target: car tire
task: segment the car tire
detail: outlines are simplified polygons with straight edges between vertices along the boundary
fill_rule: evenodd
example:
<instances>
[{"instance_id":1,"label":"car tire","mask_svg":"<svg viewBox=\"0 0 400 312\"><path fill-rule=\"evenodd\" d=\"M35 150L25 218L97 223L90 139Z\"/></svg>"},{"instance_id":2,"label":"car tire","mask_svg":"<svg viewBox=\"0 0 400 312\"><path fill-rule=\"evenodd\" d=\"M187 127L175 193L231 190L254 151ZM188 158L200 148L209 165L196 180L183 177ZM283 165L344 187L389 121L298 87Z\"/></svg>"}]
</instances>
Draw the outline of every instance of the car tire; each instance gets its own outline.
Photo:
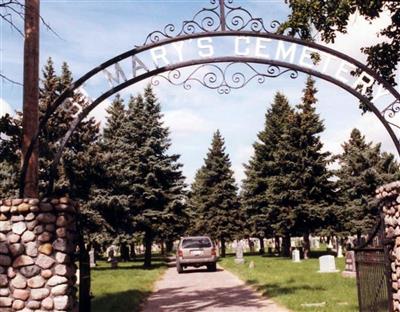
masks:
<instances>
[{"instance_id":1,"label":"car tire","mask_svg":"<svg viewBox=\"0 0 400 312\"><path fill-rule=\"evenodd\" d=\"M213 272L215 272L217 269L216 263L211 264L207 265L207 267L208 271Z\"/></svg>"},{"instance_id":2,"label":"car tire","mask_svg":"<svg viewBox=\"0 0 400 312\"><path fill-rule=\"evenodd\" d=\"M183 268L179 262L177 262L176 265L177 271L179 274L183 273Z\"/></svg>"}]
</instances>

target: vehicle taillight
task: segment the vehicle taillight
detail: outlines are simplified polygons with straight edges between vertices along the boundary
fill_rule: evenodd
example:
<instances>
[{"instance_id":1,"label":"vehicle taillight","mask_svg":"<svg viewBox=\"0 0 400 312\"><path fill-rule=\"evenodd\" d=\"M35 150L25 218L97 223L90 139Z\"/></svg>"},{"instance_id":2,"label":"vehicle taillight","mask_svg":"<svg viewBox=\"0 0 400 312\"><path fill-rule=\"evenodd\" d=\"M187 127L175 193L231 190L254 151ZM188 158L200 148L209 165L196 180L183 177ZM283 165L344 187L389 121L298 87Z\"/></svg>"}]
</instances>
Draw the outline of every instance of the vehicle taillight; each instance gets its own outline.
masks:
<instances>
[{"instance_id":1,"label":"vehicle taillight","mask_svg":"<svg viewBox=\"0 0 400 312\"><path fill-rule=\"evenodd\" d=\"M182 250L178 250L178 255L179 257L183 257L183 251Z\"/></svg>"},{"instance_id":2,"label":"vehicle taillight","mask_svg":"<svg viewBox=\"0 0 400 312\"><path fill-rule=\"evenodd\" d=\"M211 253L212 256L216 256L216 249L214 248L212 248Z\"/></svg>"}]
</instances>

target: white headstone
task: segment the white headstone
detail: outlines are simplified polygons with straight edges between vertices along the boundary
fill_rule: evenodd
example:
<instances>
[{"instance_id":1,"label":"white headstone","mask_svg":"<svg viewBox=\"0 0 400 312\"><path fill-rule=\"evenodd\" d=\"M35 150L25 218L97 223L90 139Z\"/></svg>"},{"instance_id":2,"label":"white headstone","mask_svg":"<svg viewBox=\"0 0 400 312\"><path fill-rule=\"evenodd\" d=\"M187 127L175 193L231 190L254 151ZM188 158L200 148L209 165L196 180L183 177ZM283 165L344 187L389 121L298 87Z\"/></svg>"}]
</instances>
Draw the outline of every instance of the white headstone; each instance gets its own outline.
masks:
<instances>
[{"instance_id":1,"label":"white headstone","mask_svg":"<svg viewBox=\"0 0 400 312\"><path fill-rule=\"evenodd\" d=\"M300 251L298 249L294 249L292 252L292 261L295 262L300 262Z\"/></svg>"},{"instance_id":2,"label":"white headstone","mask_svg":"<svg viewBox=\"0 0 400 312\"><path fill-rule=\"evenodd\" d=\"M236 245L236 255L235 260L234 260L236 264L243 264L244 262L243 253L243 249L244 249L242 241L238 241Z\"/></svg>"},{"instance_id":3,"label":"white headstone","mask_svg":"<svg viewBox=\"0 0 400 312\"><path fill-rule=\"evenodd\" d=\"M340 271L336 269L335 259L334 256L330 255L327 255L319 257L320 270L317 272L322 273L330 273L336 272Z\"/></svg>"},{"instance_id":4,"label":"white headstone","mask_svg":"<svg viewBox=\"0 0 400 312\"><path fill-rule=\"evenodd\" d=\"M95 256L94 249L92 248L89 252L90 264L90 268L96 267Z\"/></svg>"},{"instance_id":5,"label":"white headstone","mask_svg":"<svg viewBox=\"0 0 400 312\"><path fill-rule=\"evenodd\" d=\"M343 255L343 250L341 245L340 244L338 245L337 258L341 258L345 257Z\"/></svg>"},{"instance_id":6,"label":"white headstone","mask_svg":"<svg viewBox=\"0 0 400 312\"><path fill-rule=\"evenodd\" d=\"M327 248L328 250L332 250L333 248L332 240L331 239L327 245Z\"/></svg>"},{"instance_id":7,"label":"white headstone","mask_svg":"<svg viewBox=\"0 0 400 312\"><path fill-rule=\"evenodd\" d=\"M319 238L315 238L315 249L319 249L320 247L320 242Z\"/></svg>"},{"instance_id":8,"label":"white headstone","mask_svg":"<svg viewBox=\"0 0 400 312\"><path fill-rule=\"evenodd\" d=\"M79 267L76 271L75 276L76 274L76 284L79 285L80 285L80 271Z\"/></svg>"}]
</instances>

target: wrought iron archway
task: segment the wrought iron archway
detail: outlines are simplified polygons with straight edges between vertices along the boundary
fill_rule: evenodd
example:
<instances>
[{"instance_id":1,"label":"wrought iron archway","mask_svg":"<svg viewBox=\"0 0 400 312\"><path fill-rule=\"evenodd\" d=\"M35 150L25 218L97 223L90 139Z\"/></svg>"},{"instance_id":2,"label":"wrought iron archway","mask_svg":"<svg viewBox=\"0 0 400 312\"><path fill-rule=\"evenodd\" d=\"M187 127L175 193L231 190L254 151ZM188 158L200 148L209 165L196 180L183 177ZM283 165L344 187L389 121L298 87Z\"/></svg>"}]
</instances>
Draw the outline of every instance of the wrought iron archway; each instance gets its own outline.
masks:
<instances>
[{"instance_id":1,"label":"wrought iron archway","mask_svg":"<svg viewBox=\"0 0 400 312\"><path fill-rule=\"evenodd\" d=\"M183 22L180 28L172 24L165 26L163 30L158 30L149 34L142 45L112 58L93 69L76 81L57 98L40 121L39 130L35 135L26 154L22 167L20 188L22 193L27 168L34 144L38 140L39 134L53 113L81 87L100 72L108 73L110 80L117 83L101 94L79 113L71 124L60 144L51 168L48 194L53 191L55 173L61 158L63 150L70 137L82 120L96 107L104 100L127 87L145 79L151 78L151 83L156 85L163 79L175 85L181 85L186 89L190 89L193 83L199 83L206 87L215 89L220 93L228 93L233 89L238 89L247 85L250 81L255 80L259 83L264 83L267 78L276 77L287 74L292 79L297 78L299 72L309 74L327 81L345 90L363 102L378 119L387 131L400 155L400 144L398 136L395 131L400 130L400 124L394 118L400 110L400 95L395 88L376 73L360 62L340 52L319 44L302 40L296 37L278 33L280 23L274 20L267 27L262 18L254 17L248 10L233 5L233 0L211 0L211 7L202 9L190 20ZM137 57L142 53L152 51L173 44L178 44L188 40L212 38L233 38L231 37L250 38L259 38L263 40L275 40L293 44L308 48L312 51L328 55L346 63L373 80L373 85L368 88L369 92L373 92L372 86L379 87L386 93L390 95L390 100L381 107L377 107L371 100L371 94L367 94L364 89L360 90L358 85L352 86L340 79L311 67L269 57L261 57L245 55L213 56L187 60L183 60L150 69ZM141 74L134 73L128 80L118 64L130 58L135 62L134 66L143 70ZM246 66L246 73L239 71L228 72L237 65ZM183 77L179 70L183 68L193 68L187 76ZM109 75L111 69L114 68L117 79Z\"/></svg>"}]
</instances>

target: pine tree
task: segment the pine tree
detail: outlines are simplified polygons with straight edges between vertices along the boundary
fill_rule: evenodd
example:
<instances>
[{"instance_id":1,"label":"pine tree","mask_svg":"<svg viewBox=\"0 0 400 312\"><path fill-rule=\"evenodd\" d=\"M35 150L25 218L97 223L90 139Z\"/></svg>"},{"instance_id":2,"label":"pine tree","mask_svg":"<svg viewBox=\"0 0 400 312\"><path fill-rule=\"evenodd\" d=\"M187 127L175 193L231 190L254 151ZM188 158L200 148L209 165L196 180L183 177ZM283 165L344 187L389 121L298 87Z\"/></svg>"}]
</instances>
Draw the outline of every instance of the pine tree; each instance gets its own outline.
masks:
<instances>
[{"instance_id":1,"label":"pine tree","mask_svg":"<svg viewBox=\"0 0 400 312\"><path fill-rule=\"evenodd\" d=\"M170 240L175 239L183 232L186 218L184 186L184 178L181 171L182 166L178 161L180 156L175 154L167 154L171 145L168 128L163 125L160 105L150 85L144 91L143 101L140 96L127 119L137 120L137 131L130 134L134 136L135 148L131 156L134 161L133 170L135 180L132 185L133 191L133 203L135 219L135 223L138 229L144 232L145 257L144 266L147 267L151 266L151 246L156 238Z\"/></svg>"},{"instance_id":2,"label":"pine tree","mask_svg":"<svg viewBox=\"0 0 400 312\"><path fill-rule=\"evenodd\" d=\"M77 198L87 197L90 190L91 182L93 176L88 176L93 166L91 165L96 163L92 157L97 154L93 151L94 143L99 139L99 125L94 118L86 118L77 128L68 142L64 151L61 163L56 173L56 193L61 194L68 194ZM44 192L50 177L50 166L54 159L59 143L69 128L77 113L88 105L87 101L83 95L77 91L72 98L66 100L51 116L39 136L40 148L39 152L40 156L40 187L42 192ZM61 69L61 75L57 77L52 59L49 58L43 70L43 78L41 81L39 106L40 115L44 115L55 100L64 90L70 86L73 81L72 74L69 69L68 65L64 62Z\"/></svg>"},{"instance_id":3,"label":"pine tree","mask_svg":"<svg viewBox=\"0 0 400 312\"><path fill-rule=\"evenodd\" d=\"M376 188L384 184L399 179L399 165L395 160L393 155L386 153L381 153L380 148L380 144L366 143L365 138L358 129L353 129L349 140L342 145L343 153L337 156L340 167L336 172L338 179L336 184L338 197L338 206L335 212L337 219L337 223L336 230L343 235L358 235L365 234L376 224L376 220L379 214L379 208L374 200Z\"/></svg>"},{"instance_id":4,"label":"pine tree","mask_svg":"<svg viewBox=\"0 0 400 312\"><path fill-rule=\"evenodd\" d=\"M298 107L299 111L295 114L295 125L293 125L290 132L293 139L293 154L296 158L297 163L290 175L292 184L297 192L296 199L295 213L296 217L293 233L295 235L303 235L304 241L304 257L308 259L308 254L310 250L309 235L324 225L327 213L333 200L333 184L331 181L332 173L327 169L330 159L330 153L322 151L323 145L319 136L324 130L324 125L315 109L317 89L315 87L315 81L310 77L308 77L304 91L302 102ZM297 186L293 184L293 181L297 181Z\"/></svg>"},{"instance_id":5,"label":"pine tree","mask_svg":"<svg viewBox=\"0 0 400 312\"><path fill-rule=\"evenodd\" d=\"M283 94L278 92L275 97L270 109L266 112L264 129L258 135L258 140L253 144L254 154L245 168L246 179L243 181L241 197L246 218L249 222L251 234L271 236L275 234L277 242L280 236L286 237L286 241L290 237L287 228L287 220L284 215L285 211L282 207L280 186L276 186L275 178L283 173L281 167L278 150L278 147L284 148L284 144L281 144L285 133L290 127L290 122L293 118L294 114L294 110L290 106L287 99Z\"/></svg>"},{"instance_id":6,"label":"pine tree","mask_svg":"<svg viewBox=\"0 0 400 312\"><path fill-rule=\"evenodd\" d=\"M103 132L103 136L100 143L101 155L99 163L100 170L103 174L101 183L94 189L88 204L89 208L88 214L91 215L96 211L100 214L97 224L99 229L105 228L101 226L103 218L106 229L109 229L114 238L127 233L133 233L133 219L130 210L130 199L132 191L131 185L134 181L134 178L131 167L135 165L131 157L134 146L128 141L126 137L129 132L129 123L127 123L127 118L123 99L119 96L116 96L109 108L106 110L108 114ZM100 234L104 236L105 232Z\"/></svg>"},{"instance_id":7,"label":"pine tree","mask_svg":"<svg viewBox=\"0 0 400 312\"><path fill-rule=\"evenodd\" d=\"M18 192L20 155L20 150L22 133L21 122L21 118L19 117L14 118L7 114L7 115L0 117L0 194L1 198L10 198L16 196Z\"/></svg>"},{"instance_id":8,"label":"pine tree","mask_svg":"<svg viewBox=\"0 0 400 312\"><path fill-rule=\"evenodd\" d=\"M196 211L197 218L195 226L197 234L209 234L213 239L220 240L221 244L221 256L225 257L225 242L234 237L241 229L241 219L239 203L237 195L238 190L234 179L229 156L225 151L225 143L218 129L214 134L210 148L204 161L204 165L199 169L196 175L195 180L192 186L190 202L190 208Z\"/></svg>"},{"instance_id":9,"label":"pine tree","mask_svg":"<svg viewBox=\"0 0 400 312\"><path fill-rule=\"evenodd\" d=\"M266 112L265 119L264 129L258 133L258 139L253 145L254 152L248 164L245 165L245 173L246 177L243 182L241 196L243 208L246 217L249 234L254 235L262 239L266 236L271 237L274 232L271 211L267 194L268 184L268 177L274 176L273 163L274 158L273 154L287 124L287 118L293 113L286 98L281 93L277 93L271 108Z\"/></svg>"}]
</instances>

